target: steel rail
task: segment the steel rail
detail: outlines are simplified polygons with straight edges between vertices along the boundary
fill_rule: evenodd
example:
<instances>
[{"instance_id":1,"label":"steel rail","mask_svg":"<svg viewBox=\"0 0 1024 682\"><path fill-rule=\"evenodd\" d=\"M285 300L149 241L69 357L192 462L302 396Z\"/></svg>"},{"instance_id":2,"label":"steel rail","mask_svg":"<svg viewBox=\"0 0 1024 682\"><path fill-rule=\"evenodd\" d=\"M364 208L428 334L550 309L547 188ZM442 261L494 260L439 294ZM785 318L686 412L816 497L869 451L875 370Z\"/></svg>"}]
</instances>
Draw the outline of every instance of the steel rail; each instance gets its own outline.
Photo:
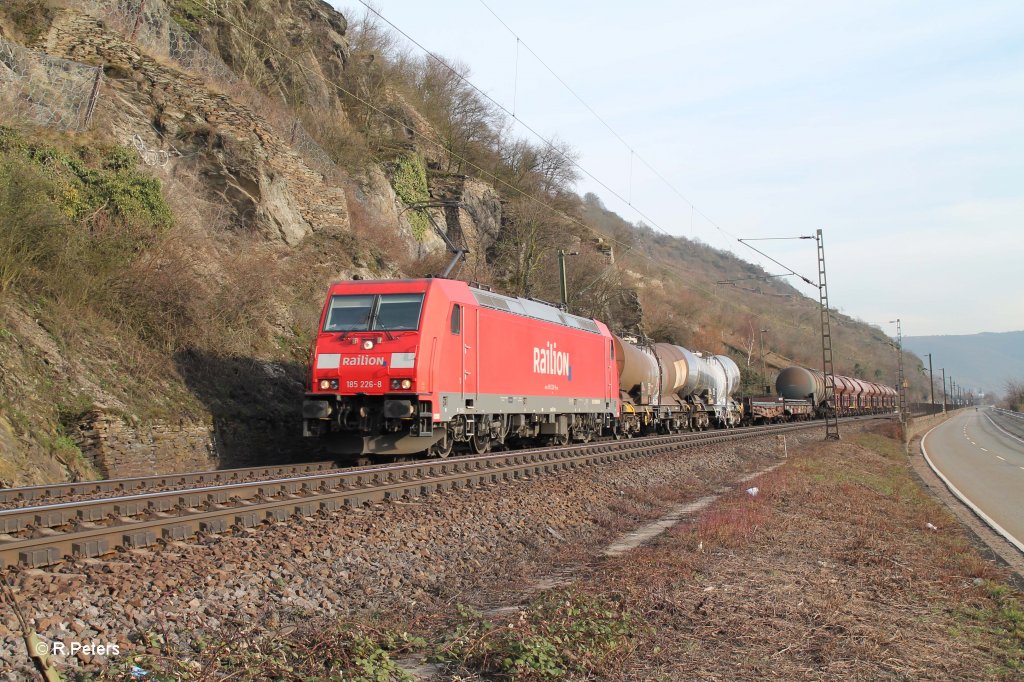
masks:
<instances>
[{"instance_id":1,"label":"steel rail","mask_svg":"<svg viewBox=\"0 0 1024 682\"><path fill-rule=\"evenodd\" d=\"M55 528L78 522L92 522L111 517L133 517L149 513L165 513L176 507L191 508L202 495L212 495L211 501L216 504L232 498L241 500L276 494L276 490L297 490L322 486L324 481L351 480L354 475L358 486L363 476L377 477L414 468L418 464L444 462L452 463L487 462L514 455L535 455L571 451L582 448L596 448L617 441L603 440L587 445L576 444L557 447L536 448L481 455L429 460L417 463L395 463L334 469L279 478L219 483L207 486L137 493L120 496L50 503L0 510L0 533L17 533L25 529ZM643 439L620 441L644 444L666 441L674 443L694 441L704 442L723 432L712 431L650 437ZM735 431L741 433L762 431L761 427L749 427Z\"/></svg>"},{"instance_id":2,"label":"steel rail","mask_svg":"<svg viewBox=\"0 0 1024 682\"><path fill-rule=\"evenodd\" d=\"M291 477L63 503L0 511L0 554L0 568L11 564L33 568L57 563L67 556L98 557L120 548L140 548L164 542L185 540L193 536L254 527L261 523L285 521L290 516L303 517L378 501L424 496L442 490L498 484L505 481L703 445L819 428L820 422L801 422L792 424L619 440L489 454L312 473Z\"/></svg>"},{"instance_id":3,"label":"steel rail","mask_svg":"<svg viewBox=\"0 0 1024 682\"><path fill-rule=\"evenodd\" d=\"M115 492L127 492L158 487L184 487L197 484L208 484L241 480L257 476L269 477L312 472L339 468L334 461L316 462L239 468L180 473L173 473L111 479L94 480L7 488L0 488L0 504L60 498L75 495L101 494Z\"/></svg>"}]
</instances>

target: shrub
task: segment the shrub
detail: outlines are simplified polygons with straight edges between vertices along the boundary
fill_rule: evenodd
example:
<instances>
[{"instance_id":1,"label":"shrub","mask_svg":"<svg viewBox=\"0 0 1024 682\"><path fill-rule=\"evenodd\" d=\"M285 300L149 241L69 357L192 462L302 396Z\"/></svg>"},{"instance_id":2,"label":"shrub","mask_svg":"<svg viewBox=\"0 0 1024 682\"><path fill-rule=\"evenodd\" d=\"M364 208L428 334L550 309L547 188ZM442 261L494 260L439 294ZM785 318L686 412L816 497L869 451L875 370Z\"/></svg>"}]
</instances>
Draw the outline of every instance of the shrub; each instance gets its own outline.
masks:
<instances>
[{"instance_id":1,"label":"shrub","mask_svg":"<svg viewBox=\"0 0 1024 682\"><path fill-rule=\"evenodd\" d=\"M44 176L41 171L23 159L0 156L0 295L13 288L41 283L44 271L59 264L68 236L69 224L49 197L54 191L53 183Z\"/></svg>"},{"instance_id":2,"label":"shrub","mask_svg":"<svg viewBox=\"0 0 1024 682\"><path fill-rule=\"evenodd\" d=\"M421 158L415 154L410 154L398 158L392 168L392 182L394 190L403 203L407 205L430 200L430 196L426 176L426 170ZM429 233L431 226L428 218L422 211L412 210L407 213L414 236L417 240L421 240Z\"/></svg>"},{"instance_id":3,"label":"shrub","mask_svg":"<svg viewBox=\"0 0 1024 682\"><path fill-rule=\"evenodd\" d=\"M447 641L441 645L438 658L441 662L460 663L481 672L500 675L502 679L524 679L547 680L588 677L608 666L610 656L635 632L634 617L619 605L605 602L597 598L575 593L557 591L546 593L509 623L495 623L484 619L474 610L460 608L461 621Z\"/></svg>"}]
</instances>

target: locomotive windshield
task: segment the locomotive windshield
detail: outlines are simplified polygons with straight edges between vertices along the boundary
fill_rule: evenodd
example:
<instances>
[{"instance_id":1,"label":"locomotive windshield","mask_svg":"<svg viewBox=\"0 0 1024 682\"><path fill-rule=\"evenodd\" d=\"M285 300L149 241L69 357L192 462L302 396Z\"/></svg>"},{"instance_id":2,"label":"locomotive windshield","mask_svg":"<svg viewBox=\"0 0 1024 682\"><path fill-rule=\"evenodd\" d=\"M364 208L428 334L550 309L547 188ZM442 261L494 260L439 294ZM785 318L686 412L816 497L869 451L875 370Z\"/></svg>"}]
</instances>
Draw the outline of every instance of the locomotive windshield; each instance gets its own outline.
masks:
<instances>
[{"instance_id":1,"label":"locomotive windshield","mask_svg":"<svg viewBox=\"0 0 1024 682\"><path fill-rule=\"evenodd\" d=\"M324 332L373 331L398 331L418 329L423 297L422 293L410 294L356 295L332 295L324 327Z\"/></svg>"}]
</instances>

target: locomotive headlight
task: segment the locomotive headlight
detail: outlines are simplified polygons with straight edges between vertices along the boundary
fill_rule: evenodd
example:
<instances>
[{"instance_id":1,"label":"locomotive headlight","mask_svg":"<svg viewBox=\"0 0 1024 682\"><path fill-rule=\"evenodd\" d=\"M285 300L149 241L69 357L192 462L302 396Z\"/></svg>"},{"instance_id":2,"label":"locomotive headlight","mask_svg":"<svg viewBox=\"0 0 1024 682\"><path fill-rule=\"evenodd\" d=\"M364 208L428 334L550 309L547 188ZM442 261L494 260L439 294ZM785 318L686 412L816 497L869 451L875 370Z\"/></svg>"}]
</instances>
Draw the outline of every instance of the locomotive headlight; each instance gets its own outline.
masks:
<instances>
[{"instance_id":1,"label":"locomotive headlight","mask_svg":"<svg viewBox=\"0 0 1024 682\"><path fill-rule=\"evenodd\" d=\"M327 390L330 388L330 384L329 380L325 379L324 379L319 382L319 386L321 390Z\"/></svg>"},{"instance_id":2,"label":"locomotive headlight","mask_svg":"<svg viewBox=\"0 0 1024 682\"><path fill-rule=\"evenodd\" d=\"M407 390L411 388L412 384L412 383L410 379L405 379L401 380L401 388Z\"/></svg>"},{"instance_id":3,"label":"locomotive headlight","mask_svg":"<svg viewBox=\"0 0 1024 682\"><path fill-rule=\"evenodd\" d=\"M390 381L390 385L391 389L396 390L400 388L401 386L401 381L398 379L393 379Z\"/></svg>"},{"instance_id":4,"label":"locomotive headlight","mask_svg":"<svg viewBox=\"0 0 1024 682\"><path fill-rule=\"evenodd\" d=\"M371 350L374 346L374 341L369 339L368 339L363 342L362 347L365 350Z\"/></svg>"}]
</instances>

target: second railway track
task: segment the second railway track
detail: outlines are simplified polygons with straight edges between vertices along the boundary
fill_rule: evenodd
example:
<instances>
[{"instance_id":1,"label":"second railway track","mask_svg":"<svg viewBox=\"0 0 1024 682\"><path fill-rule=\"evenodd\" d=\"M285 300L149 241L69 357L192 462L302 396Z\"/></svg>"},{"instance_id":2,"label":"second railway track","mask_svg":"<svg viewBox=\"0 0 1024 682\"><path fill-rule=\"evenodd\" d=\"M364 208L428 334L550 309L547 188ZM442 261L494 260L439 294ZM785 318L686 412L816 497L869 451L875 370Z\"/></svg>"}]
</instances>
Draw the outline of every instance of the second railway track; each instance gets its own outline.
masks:
<instances>
[{"instance_id":1,"label":"second railway track","mask_svg":"<svg viewBox=\"0 0 1024 682\"><path fill-rule=\"evenodd\" d=\"M377 501L418 497L445 490L485 486L541 474L618 461L702 445L822 427L820 423L811 423L663 436L489 454L346 469L319 470L282 477L242 481L233 480L212 485L31 506L0 510L0 567L11 565L34 568L58 563L67 556L98 557L122 548L141 548L168 541L186 540L199 534L217 534L233 528L251 528L267 521L283 521L292 516L302 517Z\"/></svg>"},{"instance_id":2,"label":"second railway track","mask_svg":"<svg viewBox=\"0 0 1024 682\"><path fill-rule=\"evenodd\" d=\"M157 489L180 489L302 474L339 468L334 461L315 462L226 469L83 481L8 488L0 488L0 506L5 505L9 508L85 496L108 496L142 492Z\"/></svg>"}]
</instances>

